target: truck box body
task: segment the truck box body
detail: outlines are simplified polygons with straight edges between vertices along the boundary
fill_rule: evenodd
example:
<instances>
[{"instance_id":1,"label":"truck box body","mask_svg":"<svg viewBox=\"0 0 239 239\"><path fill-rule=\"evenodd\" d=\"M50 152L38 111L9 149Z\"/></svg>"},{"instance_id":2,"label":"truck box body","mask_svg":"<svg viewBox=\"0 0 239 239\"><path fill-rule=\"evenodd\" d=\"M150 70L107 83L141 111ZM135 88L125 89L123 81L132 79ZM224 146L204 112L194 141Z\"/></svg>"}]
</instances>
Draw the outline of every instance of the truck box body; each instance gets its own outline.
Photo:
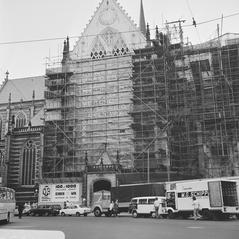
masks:
<instances>
[{"instance_id":1,"label":"truck box body","mask_svg":"<svg viewBox=\"0 0 239 239\"><path fill-rule=\"evenodd\" d=\"M193 204L192 197L196 196L200 206L200 211L204 213L209 211L214 212L230 214L235 214L239 213L238 197L237 186L237 182L234 181L224 180L203 179L201 180L190 181L184 182L168 183L167 187L168 206L173 208L174 212L180 213L193 212Z\"/></svg>"},{"instance_id":2,"label":"truck box body","mask_svg":"<svg viewBox=\"0 0 239 239\"><path fill-rule=\"evenodd\" d=\"M165 196L165 192L164 185L163 183L151 183L149 184L138 184L126 185L122 185L118 187L112 187L111 190L111 196L112 200L118 199L119 202L130 202L132 198L136 197L147 196Z\"/></svg>"},{"instance_id":3,"label":"truck box body","mask_svg":"<svg viewBox=\"0 0 239 239\"><path fill-rule=\"evenodd\" d=\"M112 201L117 199L119 203L119 211L122 212L128 212L129 205L132 198L136 197L149 196L165 196L165 188L163 183L151 183L147 184L140 184L122 185L118 187L112 187L111 190L111 197Z\"/></svg>"}]
</instances>

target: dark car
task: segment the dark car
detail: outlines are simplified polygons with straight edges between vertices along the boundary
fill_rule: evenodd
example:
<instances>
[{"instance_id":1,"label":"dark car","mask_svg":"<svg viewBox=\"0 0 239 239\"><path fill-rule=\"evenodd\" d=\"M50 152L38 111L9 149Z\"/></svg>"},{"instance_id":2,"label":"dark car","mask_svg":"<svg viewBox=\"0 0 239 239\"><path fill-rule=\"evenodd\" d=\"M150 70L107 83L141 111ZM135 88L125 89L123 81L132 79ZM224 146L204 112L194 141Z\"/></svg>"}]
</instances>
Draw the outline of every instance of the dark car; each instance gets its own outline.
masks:
<instances>
[{"instance_id":1,"label":"dark car","mask_svg":"<svg viewBox=\"0 0 239 239\"><path fill-rule=\"evenodd\" d=\"M27 214L27 215L34 216L54 216L58 215L61 208L61 206L59 205L39 205L38 207L30 209L28 213Z\"/></svg>"}]
</instances>

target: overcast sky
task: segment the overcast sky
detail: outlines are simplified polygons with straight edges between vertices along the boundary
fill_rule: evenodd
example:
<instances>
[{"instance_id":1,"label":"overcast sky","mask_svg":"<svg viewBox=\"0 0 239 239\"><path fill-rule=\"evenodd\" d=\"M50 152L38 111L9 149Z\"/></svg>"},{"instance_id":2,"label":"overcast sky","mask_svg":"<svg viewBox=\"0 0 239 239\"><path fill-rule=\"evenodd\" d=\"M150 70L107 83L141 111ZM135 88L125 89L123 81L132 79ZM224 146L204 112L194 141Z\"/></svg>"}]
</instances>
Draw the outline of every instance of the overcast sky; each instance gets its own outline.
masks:
<instances>
[{"instance_id":1,"label":"overcast sky","mask_svg":"<svg viewBox=\"0 0 239 239\"><path fill-rule=\"evenodd\" d=\"M49 56L56 56L62 54L63 39L47 41L16 44L3 44L3 43L28 40L33 40L51 38L63 38L67 36L80 36L100 2L102 0L4 0L0 0L0 83L5 77L5 73L8 69L10 73L9 78L17 78L33 76L44 75L45 71L45 59ZM169 0L165 1L161 0L143 0L146 22L150 23L150 28L154 28L154 26L164 27L163 23L177 20L179 19L186 20L184 30L184 38L188 38L193 44L209 40L217 36L217 24L221 24L221 20L209 21L221 17L223 13L224 18L222 28L222 33L232 32L239 33L239 0ZM138 26L139 18L140 0L117 0L120 4L134 21ZM186 25L192 25L192 18L193 16L197 23L207 22L196 27ZM78 38L71 38L71 49ZM227 17L231 15L235 16Z\"/></svg>"}]
</instances>

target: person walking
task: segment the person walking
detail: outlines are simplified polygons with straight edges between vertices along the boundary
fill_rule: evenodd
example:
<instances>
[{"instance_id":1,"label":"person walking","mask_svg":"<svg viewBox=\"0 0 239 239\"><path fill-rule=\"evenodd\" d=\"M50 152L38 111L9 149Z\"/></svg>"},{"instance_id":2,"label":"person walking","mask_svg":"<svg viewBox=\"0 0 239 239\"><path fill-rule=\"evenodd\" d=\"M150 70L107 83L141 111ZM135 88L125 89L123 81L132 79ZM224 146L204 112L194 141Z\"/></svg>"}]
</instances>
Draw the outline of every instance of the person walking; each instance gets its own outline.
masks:
<instances>
[{"instance_id":1,"label":"person walking","mask_svg":"<svg viewBox=\"0 0 239 239\"><path fill-rule=\"evenodd\" d=\"M112 200L109 206L109 210L110 216L113 214L114 202Z\"/></svg>"},{"instance_id":2,"label":"person walking","mask_svg":"<svg viewBox=\"0 0 239 239\"><path fill-rule=\"evenodd\" d=\"M118 200L115 200L113 207L113 214L115 217L118 216Z\"/></svg>"},{"instance_id":3,"label":"person walking","mask_svg":"<svg viewBox=\"0 0 239 239\"><path fill-rule=\"evenodd\" d=\"M159 212L160 202L159 198L155 198L157 199L154 201L155 214L155 218L158 218L159 216Z\"/></svg>"},{"instance_id":4,"label":"person walking","mask_svg":"<svg viewBox=\"0 0 239 239\"><path fill-rule=\"evenodd\" d=\"M19 203L18 206L18 215L20 220L22 218L22 214L24 209L24 205L21 203Z\"/></svg>"},{"instance_id":5,"label":"person walking","mask_svg":"<svg viewBox=\"0 0 239 239\"><path fill-rule=\"evenodd\" d=\"M200 206L198 201L195 195L192 197L193 203L192 201L193 209L193 216L194 220L198 220L196 219L200 218L199 211Z\"/></svg>"}]
</instances>

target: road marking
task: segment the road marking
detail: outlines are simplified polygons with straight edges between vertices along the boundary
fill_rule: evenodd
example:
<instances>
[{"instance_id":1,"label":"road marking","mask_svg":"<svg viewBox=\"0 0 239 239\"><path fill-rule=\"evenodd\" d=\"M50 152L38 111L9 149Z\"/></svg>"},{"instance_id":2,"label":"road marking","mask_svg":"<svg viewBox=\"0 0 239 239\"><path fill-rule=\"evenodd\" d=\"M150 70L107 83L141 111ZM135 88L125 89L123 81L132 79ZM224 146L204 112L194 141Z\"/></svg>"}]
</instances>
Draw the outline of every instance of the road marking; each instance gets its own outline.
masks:
<instances>
[{"instance_id":1,"label":"road marking","mask_svg":"<svg viewBox=\"0 0 239 239\"><path fill-rule=\"evenodd\" d=\"M11 228L30 228L34 226L32 226L8 226Z\"/></svg>"},{"instance_id":2,"label":"road marking","mask_svg":"<svg viewBox=\"0 0 239 239\"><path fill-rule=\"evenodd\" d=\"M203 227L188 227L186 228L193 229L203 229Z\"/></svg>"}]
</instances>

